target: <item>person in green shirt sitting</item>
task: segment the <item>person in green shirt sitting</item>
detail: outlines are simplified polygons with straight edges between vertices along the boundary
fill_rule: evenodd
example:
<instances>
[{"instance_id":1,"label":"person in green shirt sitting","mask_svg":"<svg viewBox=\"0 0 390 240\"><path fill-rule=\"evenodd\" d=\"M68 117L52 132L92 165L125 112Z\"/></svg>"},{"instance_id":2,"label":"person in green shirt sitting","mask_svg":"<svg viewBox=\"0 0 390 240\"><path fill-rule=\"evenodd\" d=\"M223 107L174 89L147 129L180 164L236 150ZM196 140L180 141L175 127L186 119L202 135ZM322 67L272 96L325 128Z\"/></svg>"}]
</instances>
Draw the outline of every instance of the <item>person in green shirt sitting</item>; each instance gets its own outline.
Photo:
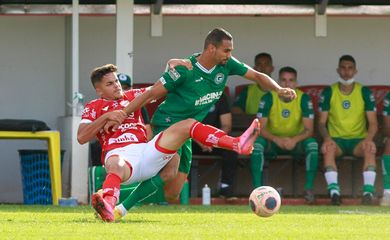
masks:
<instances>
[{"instance_id":1,"label":"person in green shirt sitting","mask_svg":"<svg viewBox=\"0 0 390 240\"><path fill-rule=\"evenodd\" d=\"M250 164L254 188L262 185L262 176L264 160L264 155L270 155L275 157L279 154L292 154L297 159L303 155L305 156L306 168L306 179L304 197L307 203L311 204L315 202L315 196L313 190L313 185L318 165L318 144L312 136L313 134L314 117L313 106L309 95L297 89L297 72L294 68L286 66L280 69L279 74L279 84L283 87L294 88L297 94L297 98L291 101L287 101L282 97L278 96L276 92L272 91L267 93L262 97L257 115L262 127L261 133L255 143L253 152L250 160Z\"/></svg>"},{"instance_id":2,"label":"person in green shirt sitting","mask_svg":"<svg viewBox=\"0 0 390 240\"><path fill-rule=\"evenodd\" d=\"M245 86L235 100L232 109L232 113L237 114L243 114L243 113L252 115L256 114L258 109L258 105L262 96L267 92L260 88L258 84L250 84ZM256 55L254 60L255 64L253 68L257 71L265 74L270 77L274 69L273 64L272 56L268 53L263 52Z\"/></svg>"},{"instance_id":3,"label":"person in green shirt sitting","mask_svg":"<svg viewBox=\"0 0 390 240\"><path fill-rule=\"evenodd\" d=\"M364 182L362 204L372 204L376 174L376 163L375 159L376 147L373 140L378 128L375 103L374 97L369 88L363 86L353 79L357 72L355 59L350 55L342 55L339 60L337 71L340 77L338 82L324 89L321 96L319 109L320 113L319 126L319 130L323 139L323 143L321 149L324 159L325 176L332 205L341 205L340 190L338 182L338 175L336 162L336 158L347 155L364 158L363 169L363 178Z\"/></svg>"}]
</instances>

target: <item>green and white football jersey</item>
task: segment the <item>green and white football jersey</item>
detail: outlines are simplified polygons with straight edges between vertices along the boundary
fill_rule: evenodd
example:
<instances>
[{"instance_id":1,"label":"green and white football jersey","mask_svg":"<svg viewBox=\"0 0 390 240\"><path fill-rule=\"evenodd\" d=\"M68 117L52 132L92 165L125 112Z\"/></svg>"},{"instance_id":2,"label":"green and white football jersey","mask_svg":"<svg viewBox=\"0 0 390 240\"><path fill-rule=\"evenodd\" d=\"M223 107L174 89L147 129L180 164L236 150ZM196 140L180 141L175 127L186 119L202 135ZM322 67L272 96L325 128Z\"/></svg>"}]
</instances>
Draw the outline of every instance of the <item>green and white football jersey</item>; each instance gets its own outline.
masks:
<instances>
[{"instance_id":1,"label":"green and white football jersey","mask_svg":"<svg viewBox=\"0 0 390 240\"><path fill-rule=\"evenodd\" d=\"M228 75L245 75L249 67L232 57L231 57L225 65L217 65L209 70L205 69L196 59L200 54L194 54L189 58L194 68L190 70L182 66L175 67L176 69L165 72L159 80L168 91L165 101L161 103L153 115L152 124L156 126L169 126L179 121L189 118L193 118L201 122L207 114L211 106L221 97L227 82Z\"/></svg>"}]
</instances>

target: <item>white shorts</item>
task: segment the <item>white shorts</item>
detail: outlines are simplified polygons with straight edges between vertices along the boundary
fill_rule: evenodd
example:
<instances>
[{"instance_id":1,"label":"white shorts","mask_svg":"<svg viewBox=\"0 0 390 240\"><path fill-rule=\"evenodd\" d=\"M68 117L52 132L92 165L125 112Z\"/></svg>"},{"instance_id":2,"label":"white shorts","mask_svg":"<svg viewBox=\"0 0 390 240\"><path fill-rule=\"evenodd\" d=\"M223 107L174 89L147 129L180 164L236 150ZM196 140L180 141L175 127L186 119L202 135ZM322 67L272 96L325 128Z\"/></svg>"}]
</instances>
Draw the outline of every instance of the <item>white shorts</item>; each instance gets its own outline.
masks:
<instances>
[{"instance_id":1,"label":"white shorts","mask_svg":"<svg viewBox=\"0 0 390 240\"><path fill-rule=\"evenodd\" d=\"M158 150L155 145L157 140L162 133L160 133L147 143L143 143L131 144L121 148L114 149L108 152L105 157L105 163L108 158L114 155L118 155L122 159L130 164L132 168L132 173L129 179L121 184L131 184L135 182L143 181L149 179L154 176L171 160L175 153L164 153Z\"/></svg>"}]
</instances>

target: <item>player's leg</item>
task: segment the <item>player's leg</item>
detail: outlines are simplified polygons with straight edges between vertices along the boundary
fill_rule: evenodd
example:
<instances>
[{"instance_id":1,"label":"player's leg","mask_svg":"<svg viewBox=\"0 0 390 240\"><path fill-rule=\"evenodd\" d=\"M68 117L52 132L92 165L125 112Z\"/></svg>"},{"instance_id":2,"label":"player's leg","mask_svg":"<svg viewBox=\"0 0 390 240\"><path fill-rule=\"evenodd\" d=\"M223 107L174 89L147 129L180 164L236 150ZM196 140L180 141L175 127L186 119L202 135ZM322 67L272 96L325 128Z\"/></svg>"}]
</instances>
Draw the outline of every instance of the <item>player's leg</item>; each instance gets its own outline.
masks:
<instances>
[{"instance_id":1,"label":"player's leg","mask_svg":"<svg viewBox=\"0 0 390 240\"><path fill-rule=\"evenodd\" d=\"M126 181L131 175L131 168L129 165L121 155L117 154L116 149L111 151L106 155L105 166L107 173L105 180L102 187L102 194L96 193L92 195L92 205L103 220L109 222L114 221L114 217L113 212L115 205L119 198L120 190L120 186L121 182Z\"/></svg>"},{"instance_id":2,"label":"player's leg","mask_svg":"<svg viewBox=\"0 0 390 240\"><path fill-rule=\"evenodd\" d=\"M376 148L374 142L370 141L369 143L364 145L364 141L358 140L354 140L355 147L353 145L353 155L359 157L364 157L363 170L363 179L364 183L363 188L363 194L362 203L368 205L372 204L374 189L374 185L376 177L376 159L375 161Z\"/></svg>"},{"instance_id":3,"label":"player's leg","mask_svg":"<svg viewBox=\"0 0 390 240\"><path fill-rule=\"evenodd\" d=\"M304 197L307 203L312 204L310 203L314 203L315 199L313 188L314 181L316 174L318 166L318 144L316 140L311 137L306 139L300 144L303 144L303 149L305 154L306 176L306 182L304 187L305 193L304 192Z\"/></svg>"},{"instance_id":4,"label":"player's leg","mask_svg":"<svg viewBox=\"0 0 390 240\"><path fill-rule=\"evenodd\" d=\"M263 174L264 160L265 160L264 155L265 149L267 149L268 145L268 141L262 137L258 137L255 142L253 151L250 157L250 168L252 176L252 183L254 188L256 188L262 186L263 182Z\"/></svg>"},{"instance_id":5,"label":"player's leg","mask_svg":"<svg viewBox=\"0 0 390 240\"><path fill-rule=\"evenodd\" d=\"M390 139L387 139L385 145L384 153L383 154L382 159L383 179L383 189L384 187L383 197L381 200L380 204L383 206L390 206Z\"/></svg>"},{"instance_id":6,"label":"player's leg","mask_svg":"<svg viewBox=\"0 0 390 240\"><path fill-rule=\"evenodd\" d=\"M342 142L336 139L334 139L335 143L325 144L323 144L322 149L324 164L325 174L324 172L325 179L327 183L327 188L329 192L331 199L333 205L340 205L341 201L340 200L340 188L338 182L338 175L336 163L336 157L341 156L343 152L341 148L341 144Z\"/></svg>"}]
</instances>

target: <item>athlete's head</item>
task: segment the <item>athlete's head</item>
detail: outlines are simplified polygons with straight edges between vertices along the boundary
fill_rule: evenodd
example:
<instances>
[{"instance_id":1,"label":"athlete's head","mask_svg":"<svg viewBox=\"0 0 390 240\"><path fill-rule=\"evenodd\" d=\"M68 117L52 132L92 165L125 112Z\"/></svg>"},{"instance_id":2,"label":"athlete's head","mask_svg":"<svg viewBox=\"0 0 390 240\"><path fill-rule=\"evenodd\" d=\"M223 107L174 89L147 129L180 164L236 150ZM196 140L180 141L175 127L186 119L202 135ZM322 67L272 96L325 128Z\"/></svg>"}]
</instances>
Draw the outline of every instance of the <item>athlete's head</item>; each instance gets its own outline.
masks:
<instances>
[{"instance_id":1,"label":"athlete's head","mask_svg":"<svg viewBox=\"0 0 390 240\"><path fill-rule=\"evenodd\" d=\"M357 73L356 64L355 59L350 55L344 55L339 58L339 59L337 71L340 77L340 81L344 81L344 82L349 84L346 85L353 83L355 74Z\"/></svg>"},{"instance_id":2,"label":"athlete's head","mask_svg":"<svg viewBox=\"0 0 390 240\"><path fill-rule=\"evenodd\" d=\"M233 49L233 38L231 34L225 30L221 28L215 28L215 29L209 32L205 40L204 47L204 51L205 51L209 52L214 61L218 64L226 64L230 57L231 57L231 53Z\"/></svg>"},{"instance_id":3,"label":"athlete's head","mask_svg":"<svg viewBox=\"0 0 390 240\"><path fill-rule=\"evenodd\" d=\"M269 76L271 76L272 73L274 69L272 57L269 53L268 53L263 52L256 55L254 61L254 69Z\"/></svg>"},{"instance_id":4,"label":"athlete's head","mask_svg":"<svg viewBox=\"0 0 390 240\"><path fill-rule=\"evenodd\" d=\"M288 88L295 89L297 86L297 72L294 68L287 66L286 67L282 67L279 71L279 84L284 88Z\"/></svg>"},{"instance_id":5,"label":"athlete's head","mask_svg":"<svg viewBox=\"0 0 390 240\"><path fill-rule=\"evenodd\" d=\"M102 98L110 100L122 98L123 92L119 81L116 74L117 68L114 64L108 64L95 68L92 72L90 78L93 85L95 89L97 94Z\"/></svg>"}]
</instances>

